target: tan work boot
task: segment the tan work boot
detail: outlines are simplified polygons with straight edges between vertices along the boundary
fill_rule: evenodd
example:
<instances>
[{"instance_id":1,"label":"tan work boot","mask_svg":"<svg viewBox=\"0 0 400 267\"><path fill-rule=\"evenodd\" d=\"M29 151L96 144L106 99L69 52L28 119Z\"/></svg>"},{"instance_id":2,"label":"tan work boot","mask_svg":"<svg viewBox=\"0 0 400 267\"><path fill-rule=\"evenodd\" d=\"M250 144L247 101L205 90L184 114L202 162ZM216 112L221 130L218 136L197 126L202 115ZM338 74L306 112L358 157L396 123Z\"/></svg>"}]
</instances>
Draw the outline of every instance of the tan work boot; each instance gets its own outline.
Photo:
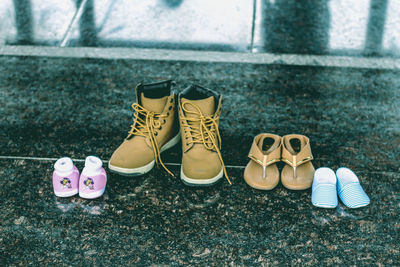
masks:
<instances>
[{"instance_id":1,"label":"tan work boot","mask_svg":"<svg viewBox=\"0 0 400 267\"><path fill-rule=\"evenodd\" d=\"M139 84L136 88L137 103L131 104L135 112L133 124L126 139L122 143L113 154L109 162L109 169L122 175L134 176L144 174L148 172L154 167L155 163L160 163L169 174L174 175L166 168L161 159L160 153L170 148L179 142L180 138L179 130L175 114L175 94L171 92L172 81L168 80L163 82L143 85Z\"/></svg>"},{"instance_id":2,"label":"tan work boot","mask_svg":"<svg viewBox=\"0 0 400 267\"><path fill-rule=\"evenodd\" d=\"M225 166L220 152L221 140L218 128L221 109L221 103L222 97L214 91L196 85L192 85L179 94L178 98L179 106L179 117L182 139L182 156L181 179L185 184L193 186L205 186L215 184L224 174L230 184L231 183L227 175Z\"/></svg>"}]
</instances>

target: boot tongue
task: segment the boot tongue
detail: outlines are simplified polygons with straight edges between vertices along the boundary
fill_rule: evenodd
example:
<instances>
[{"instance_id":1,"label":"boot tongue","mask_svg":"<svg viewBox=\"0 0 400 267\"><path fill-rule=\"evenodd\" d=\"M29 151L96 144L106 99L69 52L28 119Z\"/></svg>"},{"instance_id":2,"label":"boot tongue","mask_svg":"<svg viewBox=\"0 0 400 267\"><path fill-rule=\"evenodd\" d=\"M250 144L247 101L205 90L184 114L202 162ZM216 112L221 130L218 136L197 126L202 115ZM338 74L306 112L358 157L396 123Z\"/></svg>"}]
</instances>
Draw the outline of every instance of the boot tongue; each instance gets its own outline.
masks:
<instances>
[{"instance_id":1,"label":"boot tongue","mask_svg":"<svg viewBox=\"0 0 400 267\"><path fill-rule=\"evenodd\" d=\"M168 96L165 96L161 98L148 98L144 96L144 93L141 93L141 105L146 109L150 111L161 113L163 110L165 106Z\"/></svg>"},{"instance_id":2,"label":"boot tongue","mask_svg":"<svg viewBox=\"0 0 400 267\"><path fill-rule=\"evenodd\" d=\"M214 97L212 96L209 97L204 99L198 100L190 100L183 98L182 99L182 103L187 101L192 103L199 107L199 108L204 116L209 116L214 114L215 112L215 104ZM198 112L198 110L192 105L188 104L184 107L189 111ZM189 114L185 114L188 116L193 116L195 115Z\"/></svg>"}]
</instances>

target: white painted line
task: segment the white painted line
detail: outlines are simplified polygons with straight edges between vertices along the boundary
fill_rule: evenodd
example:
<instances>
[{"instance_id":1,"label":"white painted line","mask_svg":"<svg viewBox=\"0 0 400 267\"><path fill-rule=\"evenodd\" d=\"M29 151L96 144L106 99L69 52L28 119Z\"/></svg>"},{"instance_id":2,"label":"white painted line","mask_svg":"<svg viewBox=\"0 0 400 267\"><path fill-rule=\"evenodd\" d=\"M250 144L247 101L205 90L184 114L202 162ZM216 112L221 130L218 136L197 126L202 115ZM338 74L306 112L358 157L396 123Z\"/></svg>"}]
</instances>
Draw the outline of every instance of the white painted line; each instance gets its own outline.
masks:
<instances>
[{"instance_id":1,"label":"white painted line","mask_svg":"<svg viewBox=\"0 0 400 267\"><path fill-rule=\"evenodd\" d=\"M0 161L1 159L20 160L27 160L46 161L55 161L59 159L60 158L38 157L18 156L0 156ZM227 168L234 168L243 169L246 167L244 166L226 165ZM181 166L181 164L177 163L164 163L165 165L170 166ZM84 159L78 159L72 158L73 161L78 162L83 162L86 160ZM103 163L108 163L108 161L107 160L103 160L102 159Z\"/></svg>"},{"instance_id":2,"label":"white painted line","mask_svg":"<svg viewBox=\"0 0 400 267\"><path fill-rule=\"evenodd\" d=\"M311 66L334 67L357 68L380 69L400 69L400 59L390 58L373 58L361 57L339 56L317 55L282 54L262 53L221 52L179 50L155 49L121 48L102 48L80 47L60 47L16 46L0 46L0 55L15 56L33 56L50 57L83 58L120 59L145 60L168 61L184 61L207 62L265 64L293 65L298 66Z\"/></svg>"},{"instance_id":3,"label":"white painted line","mask_svg":"<svg viewBox=\"0 0 400 267\"><path fill-rule=\"evenodd\" d=\"M21 160L29 160L46 161L55 161L59 159L60 158L54 158L42 157L38 157L20 156L0 156L0 159L4 159ZM80 162L84 162L86 160L84 159L71 159L74 161Z\"/></svg>"},{"instance_id":4,"label":"white painted line","mask_svg":"<svg viewBox=\"0 0 400 267\"><path fill-rule=\"evenodd\" d=\"M5 160L27 160L46 161L55 161L59 159L60 158L39 157L19 156L0 156L0 160L4 159ZM384 171L357 171L357 173L381 174L389 175L388 174L400 175L398 172ZM226 165L227 168L242 169L246 168L244 167L246 166L232 165ZM177 163L165 163L165 165L170 166L181 166L181 164ZM79 162L83 162L86 160L84 159L72 159L74 161ZM108 161L104 160L103 159L103 163L108 163Z\"/></svg>"},{"instance_id":5,"label":"white painted line","mask_svg":"<svg viewBox=\"0 0 400 267\"><path fill-rule=\"evenodd\" d=\"M246 166L231 165L226 165L226 168L233 168L244 169L245 167ZM179 163L165 163L165 165L174 166L181 166L181 164Z\"/></svg>"}]
</instances>

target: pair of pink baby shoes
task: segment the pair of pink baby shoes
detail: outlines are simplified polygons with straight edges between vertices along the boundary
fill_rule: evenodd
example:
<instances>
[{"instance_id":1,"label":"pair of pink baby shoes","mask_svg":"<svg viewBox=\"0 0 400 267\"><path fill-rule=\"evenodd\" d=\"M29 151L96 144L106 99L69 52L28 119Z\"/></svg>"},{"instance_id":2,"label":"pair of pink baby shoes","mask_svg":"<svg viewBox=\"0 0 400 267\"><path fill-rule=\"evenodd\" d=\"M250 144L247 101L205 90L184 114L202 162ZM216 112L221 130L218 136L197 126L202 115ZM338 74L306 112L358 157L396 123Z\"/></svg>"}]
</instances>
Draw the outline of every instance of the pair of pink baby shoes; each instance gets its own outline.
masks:
<instances>
[{"instance_id":1,"label":"pair of pink baby shoes","mask_svg":"<svg viewBox=\"0 0 400 267\"><path fill-rule=\"evenodd\" d=\"M79 192L80 197L88 199L93 199L102 196L105 190L107 179L106 173L102 165L101 159L95 156L88 156L85 161L85 166L80 176L78 169L73 163L72 159L68 157L64 157L57 160L54 166L53 179L53 186L54 192L57 197L70 197L77 194Z\"/></svg>"}]
</instances>

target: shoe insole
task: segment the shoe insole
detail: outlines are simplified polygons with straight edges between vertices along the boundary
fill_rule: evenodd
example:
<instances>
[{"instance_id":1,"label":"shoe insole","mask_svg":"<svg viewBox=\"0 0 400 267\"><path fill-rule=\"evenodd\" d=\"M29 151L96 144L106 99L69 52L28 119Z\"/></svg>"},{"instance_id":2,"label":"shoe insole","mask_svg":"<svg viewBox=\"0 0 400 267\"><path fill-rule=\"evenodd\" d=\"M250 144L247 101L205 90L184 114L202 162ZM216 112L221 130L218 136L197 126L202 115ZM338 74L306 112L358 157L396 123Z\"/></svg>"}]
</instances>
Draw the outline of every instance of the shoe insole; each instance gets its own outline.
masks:
<instances>
[{"instance_id":1,"label":"shoe insole","mask_svg":"<svg viewBox=\"0 0 400 267\"><path fill-rule=\"evenodd\" d=\"M301 150L301 140L297 138L291 138L289 142L291 146L295 153L296 154L300 152Z\"/></svg>"},{"instance_id":2,"label":"shoe insole","mask_svg":"<svg viewBox=\"0 0 400 267\"><path fill-rule=\"evenodd\" d=\"M160 98L165 96L169 96L171 92L171 81L167 81L169 82L162 82L154 84L152 84L142 85L142 91L145 97L154 99L155 98Z\"/></svg>"},{"instance_id":3,"label":"shoe insole","mask_svg":"<svg viewBox=\"0 0 400 267\"><path fill-rule=\"evenodd\" d=\"M262 143L262 149L260 149L264 152L267 152L272 146L274 144L275 140L272 138L267 137L267 138L264 139Z\"/></svg>"},{"instance_id":4,"label":"shoe insole","mask_svg":"<svg viewBox=\"0 0 400 267\"><path fill-rule=\"evenodd\" d=\"M260 140L258 145L263 154L266 155L268 154L277 148L279 145L275 140L274 138L268 137L264 137L264 138Z\"/></svg>"},{"instance_id":5,"label":"shoe insole","mask_svg":"<svg viewBox=\"0 0 400 267\"><path fill-rule=\"evenodd\" d=\"M323 167L316 169L314 176L314 180L319 183L327 183L336 184L336 176L333 170L329 168Z\"/></svg>"},{"instance_id":6,"label":"shoe insole","mask_svg":"<svg viewBox=\"0 0 400 267\"><path fill-rule=\"evenodd\" d=\"M73 161L68 157L65 157L58 159L55 164L55 169L56 169L60 172L71 172L73 169Z\"/></svg>"},{"instance_id":7,"label":"shoe insole","mask_svg":"<svg viewBox=\"0 0 400 267\"><path fill-rule=\"evenodd\" d=\"M337 177L345 184L355 182L359 182L359 181L357 177L350 169L342 167L343 168L339 168L336 173Z\"/></svg>"}]
</instances>

